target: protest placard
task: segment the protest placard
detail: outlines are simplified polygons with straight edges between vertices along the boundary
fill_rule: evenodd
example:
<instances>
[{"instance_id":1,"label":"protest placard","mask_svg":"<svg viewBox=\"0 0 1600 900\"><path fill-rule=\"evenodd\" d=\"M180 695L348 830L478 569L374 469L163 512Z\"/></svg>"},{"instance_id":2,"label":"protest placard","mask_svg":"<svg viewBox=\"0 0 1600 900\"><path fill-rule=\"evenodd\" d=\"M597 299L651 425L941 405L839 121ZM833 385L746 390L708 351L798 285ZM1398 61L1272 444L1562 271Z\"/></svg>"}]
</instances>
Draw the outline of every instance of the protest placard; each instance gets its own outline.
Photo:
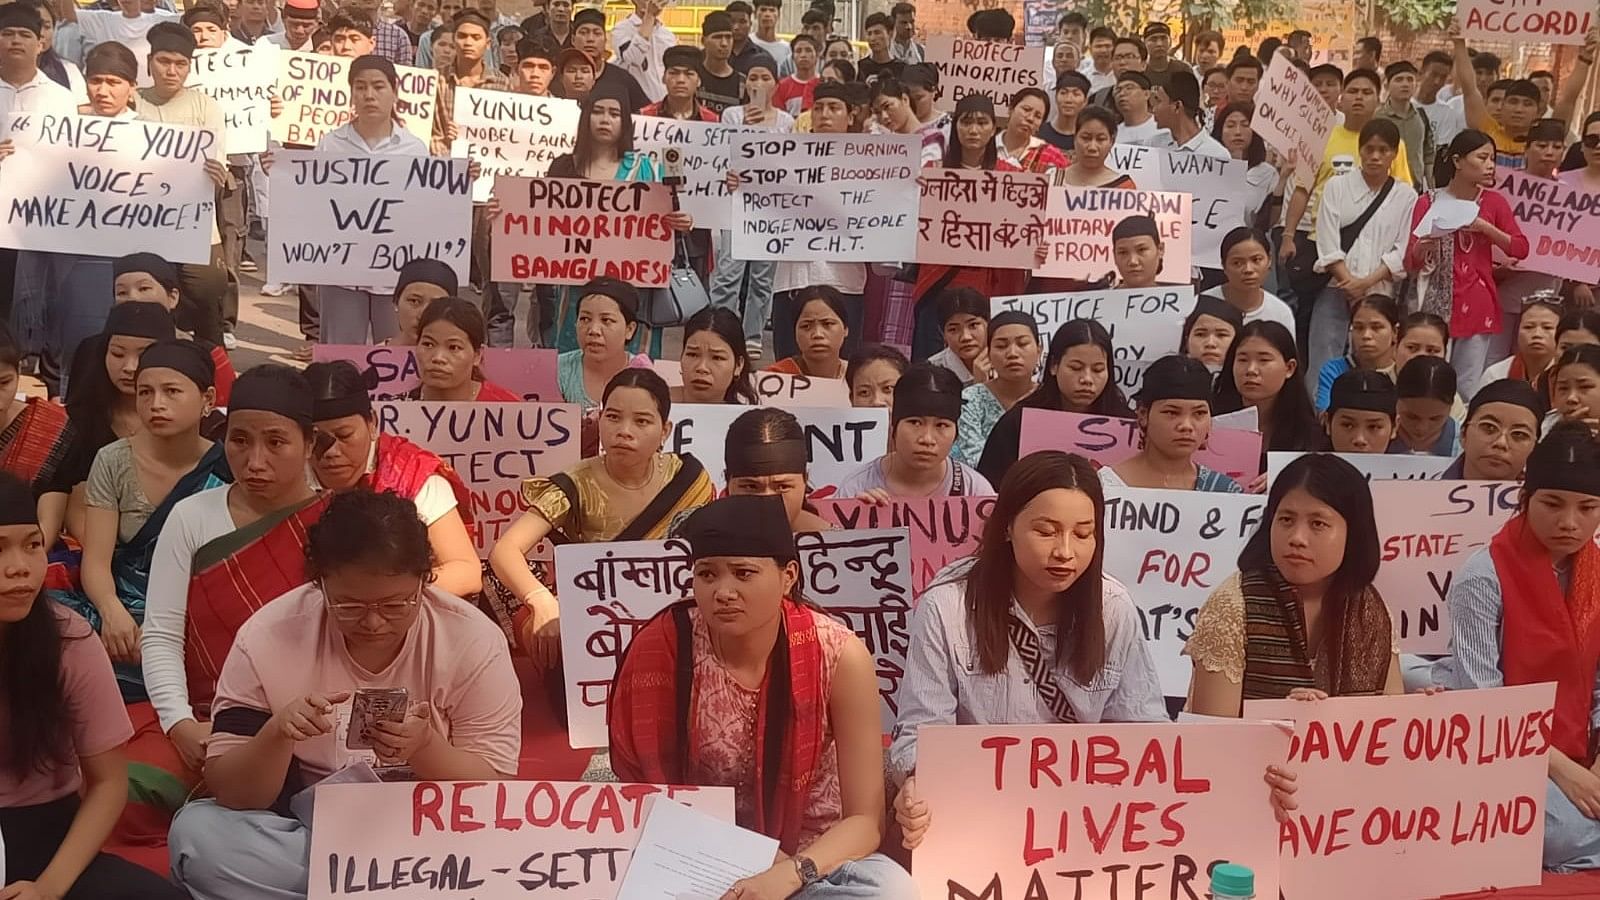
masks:
<instances>
[{"instance_id":1,"label":"protest placard","mask_svg":"<svg viewBox=\"0 0 1600 900\"><path fill-rule=\"evenodd\" d=\"M1113 466L1137 454L1141 446L1137 420L1101 415L1091 415L1044 409L1026 409L1023 414L1019 453L1024 456L1035 451L1055 449L1080 454L1103 466ZM1261 437L1259 433L1212 426L1204 447L1193 454L1194 462L1222 473L1244 485L1260 473Z\"/></svg>"},{"instance_id":2,"label":"protest placard","mask_svg":"<svg viewBox=\"0 0 1600 900\"><path fill-rule=\"evenodd\" d=\"M1531 255L1515 264L1517 268L1540 272L1589 284L1600 282L1600 193L1580 190L1574 182L1539 178L1520 171L1498 168L1497 173L1498 189L1511 204L1514 216L1529 242Z\"/></svg>"},{"instance_id":3,"label":"protest placard","mask_svg":"<svg viewBox=\"0 0 1600 900\"><path fill-rule=\"evenodd\" d=\"M1141 190L1055 186L1050 191L1046 212L1046 263L1033 271L1040 276L1096 281L1116 273L1111 233L1118 223L1133 215L1147 215L1155 218L1163 249L1162 268L1156 280L1164 284L1184 284L1190 282L1192 219L1191 194Z\"/></svg>"},{"instance_id":4,"label":"protest placard","mask_svg":"<svg viewBox=\"0 0 1600 900\"><path fill-rule=\"evenodd\" d=\"M1256 109L1250 125L1266 144L1282 155L1297 154L1298 170L1314 173L1320 164L1335 122L1334 112L1316 91L1308 74L1291 63L1286 55L1275 55L1266 70L1255 96Z\"/></svg>"},{"instance_id":5,"label":"protest placard","mask_svg":"<svg viewBox=\"0 0 1600 900\"><path fill-rule=\"evenodd\" d=\"M1459 0L1455 11L1464 37L1474 41L1494 41L1512 44L1556 44L1581 45L1594 23L1595 3L1591 0L1534 0L1530 2L1508 3L1503 0Z\"/></svg>"},{"instance_id":6,"label":"protest placard","mask_svg":"<svg viewBox=\"0 0 1600 900\"><path fill-rule=\"evenodd\" d=\"M1007 42L985 41L945 34L929 34L925 46L924 60L938 69L940 89L936 98L936 109L942 112L952 112L963 97L975 94L991 98L998 117L1008 117L1012 97L1023 88L1040 88L1044 70L1044 48L1040 46L1027 47Z\"/></svg>"},{"instance_id":7,"label":"protest placard","mask_svg":"<svg viewBox=\"0 0 1600 900\"><path fill-rule=\"evenodd\" d=\"M1229 231L1250 224L1258 191L1247 179L1249 164L1243 160L1222 159L1189 152L1173 152L1160 148L1128 144L1115 144L1107 161L1108 166L1129 175L1140 189L1191 193L1192 222L1192 265L1210 268L1221 268L1220 246Z\"/></svg>"},{"instance_id":8,"label":"protest placard","mask_svg":"<svg viewBox=\"0 0 1600 900\"><path fill-rule=\"evenodd\" d=\"M927 264L1032 269L1036 250L1043 240L1045 228L1044 214L1049 182L1043 174L934 168L923 170L915 261Z\"/></svg>"},{"instance_id":9,"label":"protest placard","mask_svg":"<svg viewBox=\"0 0 1600 900\"><path fill-rule=\"evenodd\" d=\"M278 47L267 40L253 45L196 50L186 87L196 89L215 100L223 112L226 132L223 145L229 155L266 152L270 128L270 101L278 70Z\"/></svg>"},{"instance_id":10,"label":"protest placard","mask_svg":"<svg viewBox=\"0 0 1600 900\"><path fill-rule=\"evenodd\" d=\"M316 789L308 884L310 900L333 900L354 894L398 900L432 900L444 896L580 896L586 900L614 900L654 797L670 798L728 823L735 820L733 788L536 781L402 782L322 785Z\"/></svg>"},{"instance_id":11,"label":"protest placard","mask_svg":"<svg viewBox=\"0 0 1600 900\"><path fill-rule=\"evenodd\" d=\"M278 53L277 96L283 103L281 114L272 119L272 138L284 145L314 147L323 135L351 121L353 117L348 71L351 59L285 50ZM402 127L428 145L431 141L439 74L436 70L397 65L398 86L396 112Z\"/></svg>"},{"instance_id":12,"label":"protest placard","mask_svg":"<svg viewBox=\"0 0 1600 900\"><path fill-rule=\"evenodd\" d=\"M1381 563L1374 583L1396 623L1404 653L1443 654L1448 650L1451 625L1445 601L1455 575L1472 554L1486 545L1518 509L1520 484L1514 482L1375 480L1370 485L1380 541Z\"/></svg>"},{"instance_id":13,"label":"protest placard","mask_svg":"<svg viewBox=\"0 0 1600 900\"><path fill-rule=\"evenodd\" d=\"M1285 760L1297 774L1296 808L1281 831L1282 893L1297 900L1433 897L1540 883L1545 800L1548 788L1547 754L1556 686L1548 683L1487 690L1451 691L1432 696L1342 697L1315 703L1291 700L1245 701L1245 717L1296 722Z\"/></svg>"},{"instance_id":14,"label":"protest placard","mask_svg":"<svg viewBox=\"0 0 1600 900\"><path fill-rule=\"evenodd\" d=\"M676 187L680 208L694 218L696 227L716 230L732 228L733 193L728 189L726 176L729 164L729 137L742 129L716 123L643 116L633 116L635 151L650 155L657 170L665 177L680 177L684 180ZM666 152L669 148L677 150L679 162L676 173L668 171Z\"/></svg>"},{"instance_id":15,"label":"protest placard","mask_svg":"<svg viewBox=\"0 0 1600 900\"><path fill-rule=\"evenodd\" d=\"M556 351L536 348L486 348L480 368L486 380L519 394L526 401L557 403L562 400L556 375ZM412 348L398 345L344 345L319 343L313 345L313 362L348 360L362 370L373 369L377 376L377 384L369 393L374 400L399 399L420 385L420 371Z\"/></svg>"},{"instance_id":16,"label":"protest placard","mask_svg":"<svg viewBox=\"0 0 1600 900\"><path fill-rule=\"evenodd\" d=\"M1385 480L1438 480L1442 478L1446 469L1454 462L1453 458L1428 455L1375 453L1340 453L1334 454L1354 466L1368 481ZM1267 454L1267 483L1269 487L1289 462L1304 454L1297 451L1272 451Z\"/></svg>"},{"instance_id":17,"label":"protest placard","mask_svg":"<svg viewBox=\"0 0 1600 900\"><path fill-rule=\"evenodd\" d=\"M975 553L985 524L994 505L995 497L968 496L915 499L894 498L883 504L855 499L820 499L812 501L820 518L846 530L889 528L905 528L909 531L913 593L919 597L937 574L949 564Z\"/></svg>"},{"instance_id":18,"label":"protest placard","mask_svg":"<svg viewBox=\"0 0 1600 900\"><path fill-rule=\"evenodd\" d=\"M835 262L901 262L915 259L919 189L916 180L920 167L920 138L916 135L880 134L782 134L740 132L730 137L730 168L739 174L742 183L734 198L732 257L741 260L823 260Z\"/></svg>"},{"instance_id":19,"label":"protest placard","mask_svg":"<svg viewBox=\"0 0 1600 900\"><path fill-rule=\"evenodd\" d=\"M457 86L455 90L453 116L458 134L451 153L480 163L480 177L474 182L473 198L475 202L487 202L496 177L502 175L529 177L544 176L553 158L573 150L579 114L578 104L573 100Z\"/></svg>"},{"instance_id":20,"label":"protest placard","mask_svg":"<svg viewBox=\"0 0 1600 900\"><path fill-rule=\"evenodd\" d=\"M1263 495L1149 489L1109 486L1105 487L1105 572L1123 582L1139 609L1143 635L1153 657L1165 697L1186 697L1192 673L1191 661L1180 654L1193 629L1195 618L1212 591L1237 570L1238 554L1255 531L1267 498Z\"/></svg>"},{"instance_id":21,"label":"protest placard","mask_svg":"<svg viewBox=\"0 0 1600 900\"><path fill-rule=\"evenodd\" d=\"M566 404L411 401L380 401L375 408L380 430L408 439L435 454L456 471L472 495L470 509L463 512L474 520L474 542L480 556L486 558L494 543L525 509L520 487L525 479L536 476L547 477L578 463L581 458L579 407Z\"/></svg>"},{"instance_id":22,"label":"protest placard","mask_svg":"<svg viewBox=\"0 0 1600 900\"><path fill-rule=\"evenodd\" d=\"M603 181L500 176L495 185L502 212L492 228L491 277L496 281L580 285L602 275L617 278L639 287L664 287L669 281L674 250L674 233L665 218L673 212L671 188L659 183Z\"/></svg>"},{"instance_id":23,"label":"protest placard","mask_svg":"<svg viewBox=\"0 0 1600 900\"><path fill-rule=\"evenodd\" d=\"M288 284L373 286L383 293L393 289L400 269L413 259L436 259L449 264L462 284L468 281L472 219L471 181L466 160L419 156L344 156L304 151L280 151L268 177L275 210L267 241L267 273L272 280Z\"/></svg>"},{"instance_id":24,"label":"protest placard","mask_svg":"<svg viewBox=\"0 0 1600 900\"><path fill-rule=\"evenodd\" d=\"M0 225L0 247L112 258L135 252L155 252L172 263L208 264L216 216L216 185L205 170L205 161L216 157L217 136L200 128L147 121L67 114L16 112L0 125L0 132L13 142L16 151L0 165L0 193L7 213Z\"/></svg>"},{"instance_id":25,"label":"protest placard","mask_svg":"<svg viewBox=\"0 0 1600 900\"><path fill-rule=\"evenodd\" d=\"M991 313L996 315L1006 311L1021 311L1032 315L1037 323L1042 341L1047 344L1059 326L1075 319L1090 319L1103 325L1111 335L1115 358L1112 362L1119 367L1134 362L1148 363L1179 351L1183 322L1195 306L1195 292L1191 284L1149 288L1017 295L996 297L991 300Z\"/></svg>"},{"instance_id":26,"label":"protest placard","mask_svg":"<svg viewBox=\"0 0 1600 900\"><path fill-rule=\"evenodd\" d=\"M808 481L812 491L835 486L868 462L887 453L888 410L880 408L830 407L789 407L805 431L809 450ZM732 421L750 408L731 404L674 404L672 411L673 431L665 449L678 453L689 452L695 455L719 489L726 484L725 455L727 430Z\"/></svg>"},{"instance_id":27,"label":"protest placard","mask_svg":"<svg viewBox=\"0 0 1600 900\"><path fill-rule=\"evenodd\" d=\"M847 407L851 406L848 386L842 379L822 378L763 370L750 373L752 384L762 405L776 405L786 407ZM681 363L677 360L654 360L651 366L670 387L681 388L683 384Z\"/></svg>"},{"instance_id":28,"label":"protest placard","mask_svg":"<svg viewBox=\"0 0 1600 900\"><path fill-rule=\"evenodd\" d=\"M1020 900L1036 898L1175 898L1207 896L1208 872L1216 862L1235 862L1253 870L1256 897L1278 897L1278 832L1263 777L1268 765L1282 761L1289 737L1277 726L1262 722L979 726L921 726L917 739L917 789L934 819L913 857L912 870L922 897L955 900Z\"/></svg>"},{"instance_id":29,"label":"protest placard","mask_svg":"<svg viewBox=\"0 0 1600 900\"><path fill-rule=\"evenodd\" d=\"M606 706L618 665L633 636L650 618L676 601L693 597L693 576L688 545L682 540L564 544L556 548L557 595L560 607L562 655L566 686L569 739L573 748L606 746ZM877 529L796 534L802 589L807 600L857 633L875 658L885 732L892 726L896 714L895 695L904 672L912 596L909 538L904 528Z\"/></svg>"}]
</instances>

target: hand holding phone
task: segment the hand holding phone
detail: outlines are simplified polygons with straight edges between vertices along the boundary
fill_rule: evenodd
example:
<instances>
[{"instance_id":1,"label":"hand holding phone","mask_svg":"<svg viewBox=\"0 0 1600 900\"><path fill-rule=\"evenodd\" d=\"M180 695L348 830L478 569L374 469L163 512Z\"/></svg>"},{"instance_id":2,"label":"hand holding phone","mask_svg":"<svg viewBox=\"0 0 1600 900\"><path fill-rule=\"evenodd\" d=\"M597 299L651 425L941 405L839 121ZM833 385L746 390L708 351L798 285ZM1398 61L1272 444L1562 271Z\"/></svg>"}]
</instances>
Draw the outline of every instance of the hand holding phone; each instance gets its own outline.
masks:
<instances>
[{"instance_id":1,"label":"hand holding phone","mask_svg":"<svg viewBox=\"0 0 1600 900\"><path fill-rule=\"evenodd\" d=\"M406 688L386 688L382 689L362 689L355 691L346 742L347 749L373 749L373 731L379 722L404 722L409 703L408 692Z\"/></svg>"}]
</instances>

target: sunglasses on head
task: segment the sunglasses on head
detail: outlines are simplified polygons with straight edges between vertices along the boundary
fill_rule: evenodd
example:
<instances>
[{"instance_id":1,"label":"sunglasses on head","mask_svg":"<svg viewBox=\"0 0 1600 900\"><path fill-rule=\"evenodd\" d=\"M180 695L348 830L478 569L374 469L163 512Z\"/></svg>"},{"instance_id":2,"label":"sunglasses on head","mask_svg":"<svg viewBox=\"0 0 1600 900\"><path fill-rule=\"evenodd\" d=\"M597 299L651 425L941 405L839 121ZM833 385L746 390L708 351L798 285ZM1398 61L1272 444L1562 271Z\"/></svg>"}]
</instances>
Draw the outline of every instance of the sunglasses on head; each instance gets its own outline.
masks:
<instances>
[{"instance_id":1,"label":"sunglasses on head","mask_svg":"<svg viewBox=\"0 0 1600 900\"><path fill-rule=\"evenodd\" d=\"M1585 134L1582 139L1582 145L1586 148L1591 150L1600 149L1600 134Z\"/></svg>"}]
</instances>

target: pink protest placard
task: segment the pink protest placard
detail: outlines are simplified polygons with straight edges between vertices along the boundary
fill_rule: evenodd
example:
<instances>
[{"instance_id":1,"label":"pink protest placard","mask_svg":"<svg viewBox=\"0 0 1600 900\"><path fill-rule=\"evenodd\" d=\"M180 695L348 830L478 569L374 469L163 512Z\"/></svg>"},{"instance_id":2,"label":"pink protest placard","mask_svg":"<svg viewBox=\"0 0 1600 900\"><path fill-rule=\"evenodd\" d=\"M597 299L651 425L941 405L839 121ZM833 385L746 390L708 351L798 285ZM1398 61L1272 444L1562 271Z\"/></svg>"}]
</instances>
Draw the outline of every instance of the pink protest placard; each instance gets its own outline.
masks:
<instances>
[{"instance_id":1,"label":"pink protest placard","mask_svg":"<svg viewBox=\"0 0 1600 900\"><path fill-rule=\"evenodd\" d=\"M730 788L530 781L425 781L328 785L316 789L310 857L309 900L331 900L355 894L398 900L433 900L446 896L558 896L600 900L615 898L654 796L668 797L728 823L734 821L734 791Z\"/></svg>"},{"instance_id":2,"label":"pink protest placard","mask_svg":"<svg viewBox=\"0 0 1600 900\"><path fill-rule=\"evenodd\" d=\"M975 552L985 523L996 499L992 497L941 497L924 499L894 499L883 505L852 499L824 499L812 501L820 517L841 528L849 530L905 527L909 530L913 592L920 597L937 573L947 565Z\"/></svg>"},{"instance_id":3,"label":"pink protest placard","mask_svg":"<svg viewBox=\"0 0 1600 900\"><path fill-rule=\"evenodd\" d=\"M1155 218L1163 247L1163 261L1157 281L1164 284L1186 284L1190 281L1192 220L1192 195L1159 191L1052 186L1046 208L1046 262L1033 270L1040 276L1096 281L1116 272L1113 251L1112 231L1121 220L1138 214Z\"/></svg>"},{"instance_id":4,"label":"pink protest placard","mask_svg":"<svg viewBox=\"0 0 1600 900\"><path fill-rule=\"evenodd\" d=\"M1027 409L1023 414L1019 451L1022 456L1040 450L1062 450L1080 454L1103 466L1112 466L1135 455L1139 449L1138 426L1136 420L1047 410ZM1261 437L1259 433L1212 426L1206 446L1194 453L1195 462L1222 473L1243 484L1261 473Z\"/></svg>"},{"instance_id":5,"label":"pink protest placard","mask_svg":"<svg viewBox=\"0 0 1600 900\"><path fill-rule=\"evenodd\" d=\"M986 96L993 102L997 116L1004 117L1008 115L1012 98L1017 91L1027 88L1041 88L1044 69L1044 50L1043 46L1029 47L1007 42L994 42L947 34L929 33L926 44L925 60L939 71L941 88L936 98L936 109L950 113L963 97L974 94Z\"/></svg>"},{"instance_id":6,"label":"pink protest placard","mask_svg":"<svg viewBox=\"0 0 1600 900\"><path fill-rule=\"evenodd\" d=\"M1250 125L1267 145L1284 155L1296 153L1300 170L1314 173L1320 163L1335 122L1334 112L1315 90L1307 73L1293 65L1285 55L1274 55L1256 93L1256 110Z\"/></svg>"},{"instance_id":7,"label":"pink protest placard","mask_svg":"<svg viewBox=\"0 0 1600 900\"><path fill-rule=\"evenodd\" d=\"M1297 806L1281 833L1283 894L1296 900L1347 900L1351 898L1414 898L1540 883L1547 777L1547 731L1553 722L1554 684L1540 684L1496 689L1378 697L1350 697L1319 701L1246 701L1246 718L1294 720L1295 734L1285 760L1298 777Z\"/></svg>"},{"instance_id":8,"label":"pink protest placard","mask_svg":"<svg viewBox=\"0 0 1600 900\"><path fill-rule=\"evenodd\" d=\"M767 371L752 372L752 385L762 405L776 405L788 407L850 407L849 387L842 379L814 378L810 376ZM683 384L682 366L680 360L654 360L651 366L671 388L681 388Z\"/></svg>"},{"instance_id":9,"label":"pink protest placard","mask_svg":"<svg viewBox=\"0 0 1600 900\"><path fill-rule=\"evenodd\" d=\"M1594 23L1595 3L1591 0L1532 0L1528 2L1508 3L1503 0L1460 0L1455 11L1464 36L1469 40L1497 41L1512 44L1581 44Z\"/></svg>"},{"instance_id":10,"label":"pink protest placard","mask_svg":"<svg viewBox=\"0 0 1600 900\"><path fill-rule=\"evenodd\" d=\"M1572 279L1587 284L1600 283L1600 193L1581 190L1581 170L1562 179L1545 179L1503 168L1497 168L1497 187L1511 205L1513 214L1530 245L1530 255L1515 265L1519 268Z\"/></svg>"},{"instance_id":11,"label":"pink protest placard","mask_svg":"<svg viewBox=\"0 0 1600 900\"><path fill-rule=\"evenodd\" d=\"M1278 832L1263 777L1268 765L1282 761L1288 745L1287 730L1263 722L978 726L922 726L917 737L916 792L929 806L933 821L912 862L914 875L923 898L1015 900L1022 898L1174 898L1207 896L1209 868L1221 860L1245 865L1254 872L1256 897L1278 897Z\"/></svg>"},{"instance_id":12,"label":"pink protest placard","mask_svg":"<svg viewBox=\"0 0 1600 900\"><path fill-rule=\"evenodd\" d=\"M929 168L919 177L920 193L916 261L922 263L961 266L1031 269L1035 262L1035 251L1045 234L1045 209L1049 188L1048 178L1042 174Z\"/></svg>"},{"instance_id":13,"label":"pink protest placard","mask_svg":"<svg viewBox=\"0 0 1600 900\"><path fill-rule=\"evenodd\" d=\"M480 557L486 557L501 534L525 510L520 489L524 480L536 476L549 477L581 460L580 411L576 405L561 404L410 401L384 401L375 408L380 430L404 437L439 456L458 473L471 495L468 509L462 510Z\"/></svg>"},{"instance_id":14,"label":"pink protest placard","mask_svg":"<svg viewBox=\"0 0 1600 900\"><path fill-rule=\"evenodd\" d=\"M669 281L675 236L664 218L673 212L671 187L656 183L497 176L493 192L503 212L491 225L491 268L494 281L579 285L599 276L614 277L639 287L665 287Z\"/></svg>"},{"instance_id":15,"label":"pink protest placard","mask_svg":"<svg viewBox=\"0 0 1600 900\"><path fill-rule=\"evenodd\" d=\"M562 399L556 374L556 354L555 350L524 348L484 348L482 371L487 380L518 394L528 401L559 403ZM362 370L374 369L379 383L371 392L373 400L400 399L420 384L419 369L411 347L385 345L346 345L314 344L313 360L317 362L348 360Z\"/></svg>"}]
</instances>

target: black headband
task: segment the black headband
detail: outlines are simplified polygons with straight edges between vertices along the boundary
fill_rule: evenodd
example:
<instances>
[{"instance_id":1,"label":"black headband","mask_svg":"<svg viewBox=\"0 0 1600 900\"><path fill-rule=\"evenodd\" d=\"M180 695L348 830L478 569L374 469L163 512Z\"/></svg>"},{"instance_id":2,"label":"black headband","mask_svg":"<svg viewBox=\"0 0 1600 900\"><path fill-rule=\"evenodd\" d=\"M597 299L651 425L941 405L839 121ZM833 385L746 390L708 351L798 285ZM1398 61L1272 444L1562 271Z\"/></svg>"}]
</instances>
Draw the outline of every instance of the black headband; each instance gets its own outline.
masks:
<instances>
[{"instance_id":1,"label":"black headband","mask_svg":"<svg viewBox=\"0 0 1600 900\"><path fill-rule=\"evenodd\" d=\"M1034 315L1016 310L1007 310L992 317L988 324L987 332L991 340L1000 328L1011 325L1019 325L1027 327L1038 343L1039 339L1038 323Z\"/></svg>"},{"instance_id":2,"label":"black headband","mask_svg":"<svg viewBox=\"0 0 1600 900\"><path fill-rule=\"evenodd\" d=\"M314 400L312 406L312 418L316 423L355 415L372 416L373 410L370 394L360 393Z\"/></svg>"},{"instance_id":3,"label":"black headband","mask_svg":"<svg viewBox=\"0 0 1600 900\"><path fill-rule=\"evenodd\" d=\"M1210 403L1213 399L1212 376L1202 363L1195 359L1173 355L1160 358L1147 368L1140 390L1136 396L1137 403L1144 408L1162 400L1204 401Z\"/></svg>"},{"instance_id":4,"label":"black headband","mask_svg":"<svg viewBox=\"0 0 1600 900\"><path fill-rule=\"evenodd\" d=\"M957 394L928 389L926 385L911 386L903 381L896 386L891 408L891 424L898 424L901 420L912 417L937 418L959 423L962 407L962 397Z\"/></svg>"},{"instance_id":5,"label":"black headband","mask_svg":"<svg viewBox=\"0 0 1600 900\"><path fill-rule=\"evenodd\" d=\"M455 296L458 292L458 279L453 269L447 264L437 259L419 258L409 262L400 269L393 294L397 299L411 283L422 283L434 285L442 289L449 296Z\"/></svg>"},{"instance_id":6,"label":"black headband","mask_svg":"<svg viewBox=\"0 0 1600 900\"><path fill-rule=\"evenodd\" d=\"M1567 491L1600 497L1600 468L1593 465L1593 448L1586 434L1579 436L1566 433L1571 426L1562 423L1537 444L1528 459L1525 473L1524 488L1528 496L1542 489Z\"/></svg>"},{"instance_id":7,"label":"black headband","mask_svg":"<svg viewBox=\"0 0 1600 900\"><path fill-rule=\"evenodd\" d=\"M148 274L166 290L170 291L179 289L179 280L176 267L157 254L145 252L137 252L117 258L113 263L113 277L140 272ZM136 80L136 76L129 78L130 81Z\"/></svg>"},{"instance_id":8,"label":"black headband","mask_svg":"<svg viewBox=\"0 0 1600 900\"><path fill-rule=\"evenodd\" d=\"M692 561L715 557L750 557L771 558L779 562L796 561L798 554L786 509L781 498L774 495L734 495L715 500L691 514L681 527L680 534L690 544Z\"/></svg>"},{"instance_id":9,"label":"black headband","mask_svg":"<svg viewBox=\"0 0 1600 900\"><path fill-rule=\"evenodd\" d=\"M1396 413L1398 394L1393 382L1380 373L1356 370L1347 373L1334 381L1330 391L1329 414L1344 409L1385 413L1392 418Z\"/></svg>"},{"instance_id":10,"label":"black headband","mask_svg":"<svg viewBox=\"0 0 1600 900\"><path fill-rule=\"evenodd\" d=\"M1505 403L1526 408L1535 418L1536 422L1543 419L1548 412L1548 404L1542 394L1530 384L1520 379L1507 378L1491 382L1479 388L1468 407L1466 419L1470 421L1478 410L1484 405L1490 403Z\"/></svg>"},{"instance_id":11,"label":"black headband","mask_svg":"<svg viewBox=\"0 0 1600 900\"><path fill-rule=\"evenodd\" d=\"M203 391L213 386L215 382L215 364L209 352L193 342L186 340L162 340L145 349L140 356L137 372L142 373L150 369L163 368L175 371L191 380Z\"/></svg>"},{"instance_id":12,"label":"black headband","mask_svg":"<svg viewBox=\"0 0 1600 900\"><path fill-rule=\"evenodd\" d=\"M176 333L171 314L163 305L150 302L124 302L111 306L102 332L109 336L141 337L159 341L173 339Z\"/></svg>"},{"instance_id":13,"label":"black headband","mask_svg":"<svg viewBox=\"0 0 1600 900\"><path fill-rule=\"evenodd\" d=\"M309 428L313 422L313 403L306 392L286 391L284 383L276 379L240 377L235 383L231 391L228 408L230 414L242 411L262 411L277 414L289 419L304 428Z\"/></svg>"},{"instance_id":14,"label":"black headband","mask_svg":"<svg viewBox=\"0 0 1600 900\"><path fill-rule=\"evenodd\" d=\"M728 478L806 473L808 463L808 444L803 440L789 439L762 443L730 444L725 455L725 464Z\"/></svg>"}]
</instances>

